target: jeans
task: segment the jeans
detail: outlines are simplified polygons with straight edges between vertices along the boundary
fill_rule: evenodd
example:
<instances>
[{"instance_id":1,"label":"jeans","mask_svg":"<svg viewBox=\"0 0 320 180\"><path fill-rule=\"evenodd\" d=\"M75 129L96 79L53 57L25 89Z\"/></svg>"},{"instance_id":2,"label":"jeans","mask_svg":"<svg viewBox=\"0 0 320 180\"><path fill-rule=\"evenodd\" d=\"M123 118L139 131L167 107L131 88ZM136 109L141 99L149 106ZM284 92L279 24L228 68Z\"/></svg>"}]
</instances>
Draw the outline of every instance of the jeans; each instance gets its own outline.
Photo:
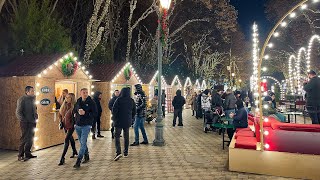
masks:
<instances>
[{"instance_id":1,"label":"jeans","mask_svg":"<svg viewBox=\"0 0 320 180\"><path fill-rule=\"evenodd\" d=\"M91 126L89 125L84 126L80 126L76 125L75 129L78 136L78 137L80 144L80 148L79 152L78 159L81 161L84 155L88 155L89 154L87 144L87 139L90 132Z\"/></svg>"},{"instance_id":2,"label":"jeans","mask_svg":"<svg viewBox=\"0 0 320 180\"><path fill-rule=\"evenodd\" d=\"M75 144L75 141L72 134L73 134L74 130L75 129L69 129L71 130L66 130L66 135L64 145L64 149L61 157L64 158L68 150L69 144L70 141L71 145L71 146L73 150L73 154L76 154L77 152Z\"/></svg>"},{"instance_id":3,"label":"jeans","mask_svg":"<svg viewBox=\"0 0 320 180\"><path fill-rule=\"evenodd\" d=\"M129 140L129 128L123 128L115 127L115 140L116 152L117 154L121 154L120 136L122 130L123 130L124 136L124 155L128 154Z\"/></svg>"},{"instance_id":4,"label":"jeans","mask_svg":"<svg viewBox=\"0 0 320 180\"><path fill-rule=\"evenodd\" d=\"M143 135L144 142L148 142L147 136L146 133L144 126L145 119L144 117L140 117L136 116L135 121L133 127L134 125L135 138L135 142L138 143L139 143L139 129L141 129L142 137Z\"/></svg>"},{"instance_id":5,"label":"jeans","mask_svg":"<svg viewBox=\"0 0 320 180\"><path fill-rule=\"evenodd\" d=\"M20 122L21 133L22 135L20 139L19 151L19 155L18 156L22 157L25 155L26 157L31 156L31 149L33 144L34 134L34 129L36 126L36 124L34 123Z\"/></svg>"},{"instance_id":6,"label":"jeans","mask_svg":"<svg viewBox=\"0 0 320 180\"><path fill-rule=\"evenodd\" d=\"M173 126L175 126L176 124L176 120L178 116L179 118L179 124L178 125L183 125L182 120L183 122L182 117L182 109L174 109L174 113Z\"/></svg>"},{"instance_id":7,"label":"jeans","mask_svg":"<svg viewBox=\"0 0 320 180\"><path fill-rule=\"evenodd\" d=\"M307 110L312 121L312 124L320 124L320 107L314 106L307 106Z\"/></svg>"}]
</instances>

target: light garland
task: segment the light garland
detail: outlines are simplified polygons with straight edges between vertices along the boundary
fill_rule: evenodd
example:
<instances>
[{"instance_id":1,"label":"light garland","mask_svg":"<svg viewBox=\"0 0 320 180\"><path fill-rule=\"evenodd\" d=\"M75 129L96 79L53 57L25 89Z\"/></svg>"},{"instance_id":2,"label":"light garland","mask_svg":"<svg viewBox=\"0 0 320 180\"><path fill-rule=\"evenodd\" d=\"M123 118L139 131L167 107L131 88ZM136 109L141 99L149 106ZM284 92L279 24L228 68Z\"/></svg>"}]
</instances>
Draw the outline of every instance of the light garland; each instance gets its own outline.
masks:
<instances>
[{"instance_id":1,"label":"light garland","mask_svg":"<svg viewBox=\"0 0 320 180\"><path fill-rule=\"evenodd\" d=\"M182 89L182 85L177 75L176 75L173 80L171 84L171 86L174 86L174 83L177 81L180 89L181 87Z\"/></svg>"},{"instance_id":2,"label":"light garland","mask_svg":"<svg viewBox=\"0 0 320 180\"><path fill-rule=\"evenodd\" d=\"M255 23L254 23L252 28L253 30L252 39L253 37L253 50L252 54L253 66L253 74L250 79L251 83L251 91L254 93L252 94L256 94L256 98L258 94L258 87L259 87L257 82L258 80L258 72L259 48L259 42L258 25ZM255 105L258 106L258 101L255 101ZM273 46L273 43L272 45L269 46ZM255 97L254 99L256 99Z\"/></svg>"},{"instance_id":3,"label":"light garland","mask_svg":"<svg viewBox=\"0 0 320 180\"><path fill-rule=\"evenodd\" d=\"M85 68L84 66L81 68L81 62L77 61L78 60L77 57L74 57L72 52L69 53L60 58L55 62L51 65L42 71L37 75L37 78L41 78L48 74L53 68L55 65L58 69L59 67L59 63L62 64L63 62L63 58L67 58L71 57L72 59L78 63L79 69L81 69L83 73L86 74L86 75L88 79L92 79L92 76L88 71L84 72ZM40 90L39 92L40 87L40 83L38 82L36 82L35 93L36 91L36 100L35 104L38 105L40 104L40 102L37 98L40 94ZM34 144L35 149L38 150L39 148L39 147L36 143L39 139L38 135L37 137L37 133L39 130L38 128L34 128L35 135L34 138L35 143ZM94 94L93 90L94 86L93 85L90 87L91 93L92 96ZM37 119L36 122L39 122L39 119ZM37 79L36 81L38 81Z\"/></svg>"},{"instance_id":4,"label":"light garland","mask_svg":"<svg viewBox=\"0 0 320 180\"><path fill-rule=\"evenodd\" d=\"M262 82L266 82L266 79L270 79L276 82L274 83L280 87L280 99L281 99L283 100L285 96L284 91L284 90L281 83L275 78L271 76L263 76L260 78L264 81ZM274 92L275 88L273 85L273 89L271 85L271 91Z\"/></svg>"},{"instance_id":5,"label":"light garland","mask_svg":"<svg viewBox=\"0 0 320 180\"><path fill-rule=\"evenodd\" d=\"M198 79L197 79L195 83L195 88L198 90L200 90L201 86Z\"/></svg>"},{"instance_id":6,"label":"light garland","mask_svg":"<svg viewBox=\"0 0 320 180\"><path fill-rule=\"evenodd\" d=\"M205 80L203 80L201 85L201 89L205 90L206 88L207 90L207 85Z\"/></svg>"},{"instance_id":7,"label":"light garland","mask_svg":"<svg viewBox=\"0 0 320 180\"><path fill-rule=\"evenodd\" d=\"M150 102L153 97L152 92L152 86L150 86L156 79L158 75L158 71L156 71L156 72L149 83L149 94L150 98L149 100ZM167 88L167 84L163 76L161 76L162 89L166 89Z\"/></svg>"},{"instance_id":8,"label":"light garland","mask_svg":"<svg viewBox=\"0 0 320 180\"><path fill-rule=\"evenodd\" d=\"M131 64L131 62L130 64L129 62L124 65L124 66L112 80L111 82L113 83L120 77L123 72L124 74L124 70L128 67L130 68L134 75L137 79L140 84L142 84L142 82L140 78Z\"/></svg>"},{"instance_id":9,"label":"light garland","mask_svg":"<svg viewBox=\"0 0 320 180\"><path fill-rule=\"evenodd\" d=\"M187 86L192 86L192 83L190 78L188 76L184 85L185 89Z\"/></svg>"}]
</instances>

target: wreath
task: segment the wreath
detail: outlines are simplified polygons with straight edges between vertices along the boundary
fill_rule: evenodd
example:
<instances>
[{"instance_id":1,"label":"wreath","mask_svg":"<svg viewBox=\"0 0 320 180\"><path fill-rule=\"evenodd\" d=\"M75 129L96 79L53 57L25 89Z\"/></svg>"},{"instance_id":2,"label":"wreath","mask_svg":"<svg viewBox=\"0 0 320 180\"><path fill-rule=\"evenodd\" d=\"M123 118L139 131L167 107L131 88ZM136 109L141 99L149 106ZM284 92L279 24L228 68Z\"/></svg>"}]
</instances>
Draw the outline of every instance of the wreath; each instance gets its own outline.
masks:
<instances>
[{"instance_id":1,"label":"wreath","mask_svg":"<svg viewBox=\"0 0 320 180\"><path fill-rule=\"evenodd\" d=\"M129 67L126 67L124 70L124 76L127 81L130 80L130 79L132 75L132 73Z\"/></svg>"},{"instance_id":2,"label":"wreath","mask_svg":"<svg viewBox=\"0 0 320 180\"><path fill-rule=\"evenodd\" d=\"M76 61L71 57L66 57L68 58L64 58L62 64L62 72L65 77L69 77L73 75L74 75L78 68L79 67L77 61Z\"/></svg>"}]
</instances>

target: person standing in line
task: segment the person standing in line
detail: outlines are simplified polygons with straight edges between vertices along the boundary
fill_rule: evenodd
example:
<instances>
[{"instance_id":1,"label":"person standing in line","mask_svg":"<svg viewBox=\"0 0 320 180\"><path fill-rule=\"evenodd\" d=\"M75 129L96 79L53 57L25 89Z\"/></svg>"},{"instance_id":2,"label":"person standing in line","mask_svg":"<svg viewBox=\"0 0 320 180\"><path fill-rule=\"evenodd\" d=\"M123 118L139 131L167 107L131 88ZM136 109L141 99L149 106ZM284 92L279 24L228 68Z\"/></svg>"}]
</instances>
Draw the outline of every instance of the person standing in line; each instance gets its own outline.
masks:
<instances>
[{"instance_id":1,"label":"person standing in line","mask_svg":"<svg viewBox=\"0 0 320 180\"><path fill-rule=\"evenodd\" d=\"M165 118L165 112L166 98L165 90L162 90L161 98L161 102L162 108L163 118Z\"/></svg>"},{"instance_id":2,"label":"person standing in line","mask_svg":"<svg viewBox=\"0 0 320 180\"><path fill-rule=\"evenodd\" d=\"M145 130L144 125L146 113L146 97L141 85L142 84L136 84L135 86L136 90L135 95L136 113L135 121L133 127L134 125L135 138L135 142L130 145L133 146L138 146L139 144L139 130L140 128L144 141L140 143L143 144L149 144L148 141L147 135Z\"/></svg>"},{"instance_id":3,"label":"person standing in line","mask_svg":"<svg viewBox=\"0 0 320 180\"><path fill-rule=\"evenodd\" d=\"M196 119L201 118L203 117L201 103L202 92L200 91L199 90L198 95L196 100L197 102L197 106L196 115Z\"/></svg>"},{"instance_id":4,"label":"person standing in line","mask_svg":"<svg viewBox=\"0 0 320 180\"><path fill-rule=\"evenodd\" d=\"M124 151L123 153L124 157L128 157L129 139L129 128L131 127L132 121L136 114L136 106L134 101L131 97L130 94L130 89L128 88L123 88L121 91L120 96L115 102L112 109L112 113L114 118L115 133L115 137L116 155L114 159L114 161L115 161L119 160L122 156L121 151L120 141L120 137L121 131L123 131L124 137Z\"/></svg>"},{"instance_id":5,"label":"person standing in line","mask_svg":"<svg viewBox=\"0 0 320 180\"><path fill-rule=\"evenodd\" d=\"M223 106L223 101L221 97L223 94L223 90L219 89L218 89L216 93L213 94L212 101L212 108L218 109L217 108L221 110L222 112Z\"/></svg>"},{"instance_id":6,"label":"person standing in line","mask_svg":"<svg viewBox=\"0 0 320 180\"><path fill-rule=\"evenodd\" d=\"M244 105L243 101L240 98L236 103L237 112L235 113L231 113L230 116L233 120L234 129L232 129L228 128L227 131L228 136L230 140L231 140L233 136L236 129L239 128L247 128L248 126L248 113L245 108Z\"/></svg>"},{"instance_id":7,"label":"person standing in line","mask_svg":"<svg viewBox=\"0 0 320 180\"><path fill-rule=\"evenodd\" d=\"M309 114L312 121L312 124L320 124L320 92L319 94L320 86L320 78L316 75L315 71L312 70L308 72L308 75L309 81L305 81L304 84L304 89L306 92L306 108Z\"/></svg>"},{"instance_id":8,"label":"person standing in line","mask_svg":"<svg viewBox=\"0 0 320 180\"><path fill-rule=\"evenodd\" d=\"M237 100L231 89L227 89L226 93L226 97L224 103L224 107L225 113L227 118L230 118L230 113L235 113L236 108L236 104Z\"/></svg>"},{"instance_id":9,"label":"person standing in line","mask_svg":"<svg viewBox=\"0 0 320 180\"><path fill-rule=\"evenodd\" d=\"M62 154L59 165L63 165L65 162L65 156L68 150L69 144L70 141L71 145L71 146L73 150L73 153L71 157L69 158L73 158L77 155L78 155L75 144L75 141L73 137L74 127L74 106L76 102L75 97L76 96L72 93L69 93L66 97L64 102L63 102L61 107L59 111L59 115L60 123L64 124L63 125L64 130L66 134L64 145L63 153Z\"/></svg>"},{"instance_id":10,"label":"person standing in line","mask_svg":"<svg viewBox=\"0 0 320 180\"><path fill-rule=\"evenodd\" d=\"M58 100L56 102L56 109L60 109L66 97L69 92L68 93L68 89L63 89L62 93Z\"/></svg>"},{"instance_id":11,"label":"person standing in line","mask_svg":"<svg viewBox=\"0 0 320 180\"><path fill-rule=\"evenodd\" d=\"M102 97L102 93L98 91L94 93L93 98L94 101L97 107L97 113L98 113L96 117L95 116L91 131L93 135L92 134L92 139L96 139L95 132L96 134L96 129L97 131L97 137L101 138L105 137L101 135L101 121L102 109L100 101L101 101Z\"/></svg>"},{"instance_id":12,"label":"person standing in line","mask_svg":"<svg viewBox=\"0 0 320 180\"><path fill-rule=\"evenodd\" d=\"M19 98L17 102L16 115L18 119L20 122L21 133L22 135L20 139L19 152L18 157L18 161L25 161L32 158L38 157L31 154L31 149L33 144L34 134L34 128L36 128L36 120L38 119L37 108L35 104L35 100L34 89L32 86L27 86L25 89L25 95Z\"/></svg>"},{"instance_id":13,"label":"person standing in line","mask_svg":"<svg viewBox=\"0 0 320 180\"><path fill-rule=\"evenodd\" d=\"M120 93L119 90L115 90L112 96L112 99L109 101L108 106L109 110L112 111L113 106L115 102L119 96ZM113 115L111 119L112 121L111 127L112 125L111 130L112 139L114 139L114 129L115 131L114 126L114 122L113 122L114 120Z\"/></svg>"},{"instance_id":14,"label":"person standing in line","mask_svg":"<svg viewBox=\"0 0 320 180\"><path fill-rule=\"evenodd\" d=\"M95 117L97 116L97 108L95 103L92 99L88 94L88 90L87 88L83 88L80 92L81 97L78 99L74 109L76 126L75 127L76 133L77 133L80 144L80 148L78 157L75 166L74 164L74 168L80 168L80 164L84 156L84 161L81 163L86 163L90 160L89 155L89 153L87 145L87 139Z\"/></svg>"},{"instance_id":15,"label":"person standing in line","mask_svg":"<svg viewBox=\"0 0 320 180\"><path fill-rule=\"evenodd\" d=\"M191 100L191 104L192 116L193 116L197 115L195 113L197 110L197 94L195 91L194 94L192 96Z\"/></svg>"},{"instance_id":16,"label":"person standing in line","mask_svg":"<svg viewBox=\"0 0 320 180\"><path fill-rule=\"evenodd\" d=\"M184 97L181 94L181 90L177 90L176 92L176 96L174 98L172 102L172 104L174 108L174 115L173 122L173 126L174 128L176 124L176 120L178 116L179 117L179 121L178 126L183 126L183 122L182 115L183 107L186 102Z\"/></svg>"}]
</instances>

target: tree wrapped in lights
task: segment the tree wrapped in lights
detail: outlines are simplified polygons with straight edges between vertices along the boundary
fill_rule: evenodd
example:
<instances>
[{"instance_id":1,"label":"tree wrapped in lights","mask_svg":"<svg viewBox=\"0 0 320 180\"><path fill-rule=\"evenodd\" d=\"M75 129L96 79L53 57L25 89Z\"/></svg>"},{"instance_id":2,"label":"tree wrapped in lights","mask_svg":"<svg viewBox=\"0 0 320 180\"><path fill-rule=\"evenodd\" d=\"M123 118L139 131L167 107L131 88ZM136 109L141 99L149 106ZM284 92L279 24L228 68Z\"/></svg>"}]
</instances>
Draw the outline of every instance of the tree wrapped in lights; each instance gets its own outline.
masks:
<instances>
[{"instance_id":1,"label":"tree wrapped in lights","mask_svg":"<svg viewBox=\"0 0 320 180\"><path fill-rule=\"evenodd\" d=\"M107 18L105 18L106 16L109 12L109 8L111 0L96 0L96 1L94 5L94 10L92 15L87 26L87 36L85 48L84 59L84 63L87 67L91 62L90 57L91 55L99 44L101 40L103 33L106 29L104 27L108 25L109 22Z\"/></svg>"}]
</instances>

